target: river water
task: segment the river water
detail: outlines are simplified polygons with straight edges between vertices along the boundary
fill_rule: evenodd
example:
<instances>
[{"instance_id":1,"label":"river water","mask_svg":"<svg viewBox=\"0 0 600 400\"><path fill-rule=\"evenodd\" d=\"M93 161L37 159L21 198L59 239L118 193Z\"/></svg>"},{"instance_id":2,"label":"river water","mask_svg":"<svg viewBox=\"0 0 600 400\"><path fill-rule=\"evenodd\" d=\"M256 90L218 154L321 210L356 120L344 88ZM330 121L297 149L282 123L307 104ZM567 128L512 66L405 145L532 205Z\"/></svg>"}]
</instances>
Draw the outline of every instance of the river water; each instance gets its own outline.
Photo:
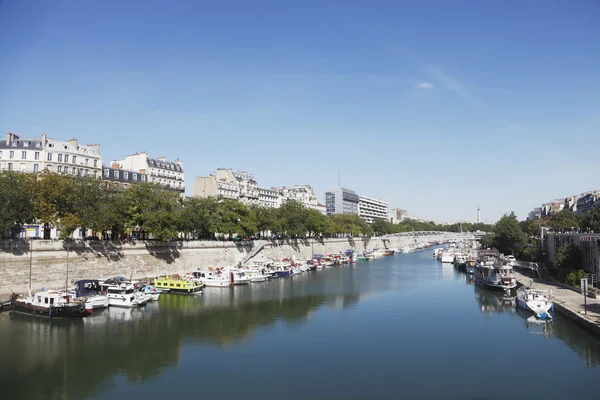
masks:
<instances>
[{"instance_id":1,"label":"river water","mask_svg":"<svg viewBox=\"0 0 600 400\"><path fill-rule=\"evenodd\" d=\"M509 298L474 286L465 275L432 259L430 249L340 268L334 268L232 289L206 288L203 295L192 296L164 295L156 303L134 310L112 308L80 321L45 320L23 315L0 314L0 388L6 399L126 399L149 399L170 397L236 399L537 399L567 399L600 398L600 340L558 314L550 326L527 325L528 314L511 308Z\"/></svg>"}]
</instances>

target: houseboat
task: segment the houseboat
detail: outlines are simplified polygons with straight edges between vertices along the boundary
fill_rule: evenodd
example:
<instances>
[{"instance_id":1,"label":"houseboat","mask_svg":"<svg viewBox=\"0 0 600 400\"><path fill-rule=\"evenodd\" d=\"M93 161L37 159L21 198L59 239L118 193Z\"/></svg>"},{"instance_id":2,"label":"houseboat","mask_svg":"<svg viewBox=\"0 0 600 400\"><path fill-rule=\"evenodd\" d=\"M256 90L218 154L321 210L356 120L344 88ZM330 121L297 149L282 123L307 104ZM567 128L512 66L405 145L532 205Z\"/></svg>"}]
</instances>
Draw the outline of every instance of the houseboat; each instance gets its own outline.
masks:
<instances>
[{"instance_id":1,"label":"houseboat","mask_svg":"<svg viewBox=\"0 0 600 400\"><path fill-rule=\"evenodd\" d=\"M86 311L84 302L76 300L73 296L63 291L54 291L43 291L24 297L17 295L11 296L11 307L14 312L22 313L51 318L80 318L86 315Z\"/></svg>"},{"instance_id":2,"label":"houseboat","mask_svg":"<svg viewBox=\"0 0 600 400\"><path fill-rule=\"evenodd\" d=\"M134 283L122 277L115 277L106 280L100 284L102 290L107 292L107 296L109 300L109 305L119 307L135 307L145 305L151 298L151 296L144 294L139 291Z\"/></svg>"},{"instance_id":3,"label":"houseboat","mask_svg":"<svg viewBox=\"0 0 600 400\"><path fill-rule=\"evenodd\" d=\"M109 300L106 291L101 290L100 282L97 280L87 279L89 280L80 280L75 282L75 297L83 302L84 302L86 310L93 310L105 308L109 306Z\"/></svg>"},{"instance_id":4,"label":"houseboat","mask_svg":"<svg viewBox=\"0 0 600 400\"><path fill-rule=\"evenodd\" d=\"M167 293L189 294L202 293L203 283L189 278L185 278L179 275L174 275L172 276L163 276L155 279L154 284L156 287Z\"/></svg>"},{"instance_id":5,"label":"houseboat","mask_svg":"<svg viewBox=\"0 0 600 400\"><path fill-rule=\"evenodd\" d=\"M497 263L488 261L488 262L483 261L478 263L474 270L475 283L486 286L490 288L508 290L516 288L517 284L516 278L512 267L508 265L500 265Z\"/></svg>"}]
</instances>

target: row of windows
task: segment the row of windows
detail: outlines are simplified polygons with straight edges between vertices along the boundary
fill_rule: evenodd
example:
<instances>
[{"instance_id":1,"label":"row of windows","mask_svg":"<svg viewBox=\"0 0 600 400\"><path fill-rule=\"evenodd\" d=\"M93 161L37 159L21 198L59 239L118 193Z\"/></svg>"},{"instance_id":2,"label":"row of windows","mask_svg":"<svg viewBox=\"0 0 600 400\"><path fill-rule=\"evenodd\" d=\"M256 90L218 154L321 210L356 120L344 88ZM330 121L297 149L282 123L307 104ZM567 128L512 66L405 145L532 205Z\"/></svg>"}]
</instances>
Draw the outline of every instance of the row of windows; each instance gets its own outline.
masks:
<instances>
[{"instance_id":1,"label":"row of windows","mask_svg":"<svg viewBox=\"0 0 600 400\"><path fill-rule=\"evenodd\" d=\"M23 145L23 147L28 147L30 146L30 142L28 141L21 141L21 142ZM36 148L41 148L41 142L34 142L35 149ZM12 147L17 147L17 146L20 141L12 141Z\"/></svg>"},{"instance_id":2,"label":"row of windows","mask_svg":"<svg viewBox=\"0 0 600 400\"><path fill-rule=\"evenodd\" d=\"M12 150L8 152L8 158L10 159L14 159L15 157L15 151L12 151ZM21 154L21 159L23 160L27 159L27 153L26 151L22 151ZM34 158L35 160L39 160L40 154L40 152L35 152L34 154ZM2 151L0 151L0 159L2 159Z\"/></svg>"},{"instance_id":3,"label":"row of windows","mask_svg":"<svg viewBox=\"0 0 600 400\"><path fill-rule=\"evenodd\" d=\"M113 176L116 180L120 178L120 171L116 170L113 171ZM104 176L107 178L111 177L110 176L110 169L105 169L104 172ZM125 171L123 171L123 178L126 180L130 179L129 178L129 172ZM134 181L138 181L138 174L136 173L132 173L132 180ZM144 181L146 180L146 176L140 173L139 177L139 181Z\"/></svg>"}]
</instances>

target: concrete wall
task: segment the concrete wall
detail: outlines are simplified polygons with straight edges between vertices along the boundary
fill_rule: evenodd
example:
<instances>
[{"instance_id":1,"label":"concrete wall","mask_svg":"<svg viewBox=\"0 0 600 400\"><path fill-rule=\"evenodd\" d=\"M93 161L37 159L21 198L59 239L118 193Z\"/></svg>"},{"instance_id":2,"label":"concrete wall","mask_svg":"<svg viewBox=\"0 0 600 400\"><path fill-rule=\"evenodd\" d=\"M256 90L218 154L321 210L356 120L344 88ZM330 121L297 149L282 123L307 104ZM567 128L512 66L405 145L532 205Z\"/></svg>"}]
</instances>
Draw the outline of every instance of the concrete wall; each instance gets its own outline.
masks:
<instances>
[{"instance_id":1,"label":"concrete wall","mask_svg":"<svg viewBox=\"0 0 600 400\"><path fill-rule=\"evenodd\" d=\"M210 241L169 242L147 241L116 242L106 241L85 241L8 240L0 243L0 300L5 300L6 295L11 291L23 293L28 291L31 264L32 289L64 287L68 275L68 280L90 278L106 278L120 275L134 278L151 277L166 273L174 273L190 271L200 268L234 266L244 260L253 247L254 243L242 243ZM360 238L327 239L321 242L310 240L269 241L251 260L280 260L286 257L301 259L309 258L314 253L339 253L351 248L360 251L367 249L402 247L413 243L440 240L440 236L420 236L364 239Z\"/></svg>"}]
</instances>

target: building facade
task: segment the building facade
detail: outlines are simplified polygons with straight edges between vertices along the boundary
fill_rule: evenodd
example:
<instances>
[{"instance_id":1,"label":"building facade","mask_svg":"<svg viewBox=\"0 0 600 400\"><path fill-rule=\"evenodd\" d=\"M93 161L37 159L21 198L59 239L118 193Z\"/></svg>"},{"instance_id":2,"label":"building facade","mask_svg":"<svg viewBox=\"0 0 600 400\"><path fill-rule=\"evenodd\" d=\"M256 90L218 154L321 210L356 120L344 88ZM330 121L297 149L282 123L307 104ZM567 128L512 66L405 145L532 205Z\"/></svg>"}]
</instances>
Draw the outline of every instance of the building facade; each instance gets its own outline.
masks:
<instances>
[{"instance_id":1,"label":"building facade","mask_svg":"<svg viewBox=\"0 0 600 400\"><path fill-rule=\"evenodd\" d=\"M105 181L111 182L123 189L128 188L131 184L136 183L148 182L148 178L146 174L138 171L126 170L119 168L119 164L115 164L111 166L104 166L102 170L102 179Z\"/></svg>"},{"instance_id":2,"label":"building facade","mask_svg":"<svg viewBox=\"0 0 600 400\"><path fill-rule=\"evenodd\" d=\"M326 214L328 215L352 213L354 214L358 214L359 195L352 190L341 187L335 187L329 189L325 194L325 200Z\"/></svg>"},{"instance_id":3,"label":"building facade","mask_svg":"<svg viewBox=\"0 0 600 400\"><path fill-rule=\"evenodd\" d=\"M245 171L234 171L231 169L218 169L215 174L196 178L194 183L193 194L194 197L222 197L237 200L247 204L260 204L260 192L256 181L252 175ZM265 197L267 194L263 193L263 200L268 201Z\"/></svg>"},{"instance_id":4,"label":"building facade","mask_svg":"<svg viewBox=\"0 0 600 400\"><path fill-rule=\"evenodd\" d=\"M408 218L408 215L407 210L401 209L399 208L389 209L389 222L393 224L399 224L404 220Z\"/></svg>"},{"instance_id":5,"label":"building facade","mask_svg":"<svg viewBox=\"0 0 600 400\"><path fill-rule=\"evenodd\" d=\"M556 260L557 252L564 244L572 244L576 246L581 250L582 260L582 269L586 272L591 273L600 274L600 233L551 233L546 234L544 246L548 253L548 258L554 266Z\"/></svg>"},{"instance_id":6,"label":"building facade","mask_svg":"<svg viewBox=\"0 0 600 400\"><path fill-rule=\"evenodd\" d=\"M29 173L39 172L46 170L62 174L77 176L89 176L95 178L100 178L102 171L102 160L100 154L100 145L96 144L86 145L79 145L78 140L74 139L65 142L52 139L45 134L41 135L40 139L21 139L18 135L8 132L5 140L0 141L0 170L13 171Z\"/></svg>"},{"instance_id":7,"label":"building facade","mask_svg":"<svg viewBox=\"0 0 600 400\"><path fill-rule=\"evenodd\" d=\"M277 189L284 200L293 200L297 201L307 208L312 209L318 209L318 202L317 198L313 189L310 185L296 185L292 187L284 187Z\"/></svg>"},{"instance_id":8,"label":"building facade","mask_svg":"<svg viewBox=\"0 0 600 400\"><path fill-rule=\"evenodd\" d=\"M259 196L259 205L263 207L270 208L279 208L282 203L282 198L278 190L274 189L258 188Z\"/></svg>"},{"instance_id":9,"label":"building facade","mask_svg":"<svg viewBox=\"0 0 600 400\"><path fill-rule=\"evenodd\" d=\"M159 184L168 189L177 191L183 194L185 191L185 181L184 172L182 166L182 161L178 159L174 161L167 161L165 157L149 158L146 152L142 152L131 155L128 155L124 160L112 160L111 167L118 165L118 168L129 171L136 171L147 176L147 182Z\"/></svg>"},{"instance_id":10,"label":"building facade","mask_svg":"<svg viewBox=\"0 0 600 400\"><path fill-rule=\"evenodd\" d=\"M358 211L358 215L369 223L373 222L375 218L379 218L388 221L388 205L385 201L369 197L363 195L359 195Z\"/></svg>"}]
</instances>

